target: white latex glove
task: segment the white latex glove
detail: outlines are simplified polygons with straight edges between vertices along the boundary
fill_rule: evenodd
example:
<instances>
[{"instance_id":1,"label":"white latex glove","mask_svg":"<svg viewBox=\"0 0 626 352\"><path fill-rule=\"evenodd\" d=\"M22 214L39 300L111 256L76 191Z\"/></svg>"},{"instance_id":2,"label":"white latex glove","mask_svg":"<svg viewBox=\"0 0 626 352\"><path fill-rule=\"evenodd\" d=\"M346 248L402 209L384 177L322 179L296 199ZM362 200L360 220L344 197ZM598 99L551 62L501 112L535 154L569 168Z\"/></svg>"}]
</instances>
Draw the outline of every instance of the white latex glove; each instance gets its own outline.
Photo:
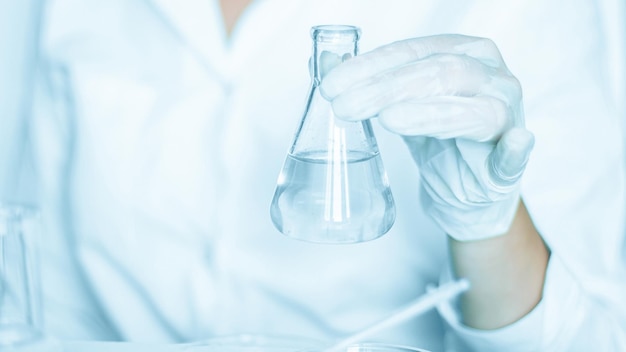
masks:
<instances>
[{"instance_id":1,"label":"white latex glove","mask_svg":"<svg viewBox=\"0 0 626 352\"><path fill-rule=\"evenodd\" d=\"M344 62L330 71L321 83L321 93L330 100L337 117L349 120L360 120L376 116L386 129L403 136L419 168L424 190L422 199L429 214L450 236L460 241L478 240L505 234L509 229L519 202L519 182L534 143L534 136L524 128L520 86L518 80L509 72L495 44L487 39L457 35L441 35L405 40L387 45Z\"/></svg>"}]
</instances>

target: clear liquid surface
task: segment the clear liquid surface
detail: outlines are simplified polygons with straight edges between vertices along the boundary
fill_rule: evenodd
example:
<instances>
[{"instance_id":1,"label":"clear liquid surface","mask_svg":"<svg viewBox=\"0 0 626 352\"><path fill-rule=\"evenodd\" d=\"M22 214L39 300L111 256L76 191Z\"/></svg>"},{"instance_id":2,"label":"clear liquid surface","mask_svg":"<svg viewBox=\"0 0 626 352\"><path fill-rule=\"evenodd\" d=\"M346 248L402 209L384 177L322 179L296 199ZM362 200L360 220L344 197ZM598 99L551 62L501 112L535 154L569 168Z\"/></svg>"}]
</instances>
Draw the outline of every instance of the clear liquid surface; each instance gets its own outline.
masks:
<instances>
[{"instance_id":1,"label":"clear liquid surface","mask_svg":"<svg viewBox=\"0 0 626 352\"><path fill-rule=\"evenodd\" d=\"M385 234L391 227L395 219L395 207L382 162L378 153L353 152L348 151L342 160L332 160L326 152L313 152L297 155L288 155L280 175L271 208L271 217L277 229L288 236L307 241L323 243L352 243L370 240Z\"/></svg>"}]
</instances>

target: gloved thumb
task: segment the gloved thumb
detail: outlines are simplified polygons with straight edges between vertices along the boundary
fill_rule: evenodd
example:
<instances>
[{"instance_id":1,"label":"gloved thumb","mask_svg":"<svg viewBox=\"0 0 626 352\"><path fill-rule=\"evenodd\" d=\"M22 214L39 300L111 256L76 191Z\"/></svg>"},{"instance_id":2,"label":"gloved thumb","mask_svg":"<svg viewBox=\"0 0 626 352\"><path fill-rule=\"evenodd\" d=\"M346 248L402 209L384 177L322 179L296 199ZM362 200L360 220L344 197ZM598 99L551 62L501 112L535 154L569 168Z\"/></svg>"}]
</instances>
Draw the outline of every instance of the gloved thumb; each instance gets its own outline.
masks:
<instances>
[{"instance_id":1,"label":"gloved thumb","mask_svg":"<svg viewBox=\"0 0 626 352\"><path fill-rule=\"evenodd\" d=\"M534 135L529 131L523 128L517 127L509 130L504 133L491 153L489 157L488 162L491 180L495 185L505 187L516 183L522 175L527 163L532 149L534 145Z\"/></svg>"}]
</instances>

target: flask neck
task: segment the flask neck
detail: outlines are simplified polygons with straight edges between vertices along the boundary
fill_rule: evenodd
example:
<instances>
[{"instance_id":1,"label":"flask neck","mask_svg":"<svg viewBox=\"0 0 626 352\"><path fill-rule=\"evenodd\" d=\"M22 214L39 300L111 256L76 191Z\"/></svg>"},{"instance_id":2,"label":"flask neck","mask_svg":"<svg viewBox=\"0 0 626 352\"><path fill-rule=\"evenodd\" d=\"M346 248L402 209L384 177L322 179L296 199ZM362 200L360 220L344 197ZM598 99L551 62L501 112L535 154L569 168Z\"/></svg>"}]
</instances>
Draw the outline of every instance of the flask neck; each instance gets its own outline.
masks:
<instances>
[{"instance_id":1,"label":"flask neck","mask_svg":"<svg viewBox=\"0 0 626 352\"><path fill-rule=\"evenodd\" d=\"M358 42L360 35L360 31L357 27L341 25L343 26L317 26L312 28L311 33L313 41L313 73L314 84L318 85L327 72L338 64L358 54Z\"/></svg>"}]
</instances>

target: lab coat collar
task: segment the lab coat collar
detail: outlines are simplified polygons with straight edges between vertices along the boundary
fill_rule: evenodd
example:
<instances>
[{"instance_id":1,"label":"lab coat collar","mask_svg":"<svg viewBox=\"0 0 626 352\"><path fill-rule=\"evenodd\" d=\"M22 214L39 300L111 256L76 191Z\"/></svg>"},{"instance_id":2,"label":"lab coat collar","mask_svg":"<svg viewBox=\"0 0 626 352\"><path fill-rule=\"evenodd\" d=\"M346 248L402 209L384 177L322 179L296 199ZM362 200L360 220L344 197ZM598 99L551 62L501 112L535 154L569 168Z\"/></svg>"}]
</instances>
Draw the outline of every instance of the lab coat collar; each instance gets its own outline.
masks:
<instances>
[{"instance_id":1,"label":"lab coat collar","mask_svg":"<svg viewBox=\"0 0 626 352\"><path fill-rule=\"evenodd\" d=\"M255 57L254 52L263 47L264 43L271 39L272 34L305 2L301 1L263 0L254 0L242 15L229 39L225 31L219 2L215 0L148 0L163 19L181 39L186 44L196 53L198 57L214 75L224 82L230 82L243 71L247 63Z\"/></svg>"},{"instance_id":2,"label":"lab coat collar","mask_svg":"<svg viewBox=\"0 0 626 352\"><path fill-rule=\"evenodd\" d=\"M148 0L163 19L179 37L182 41L192 49L201 61L216 75L223 78L228 75L228 59L226 55L226 35L218 1L214 0Z\"/></svg>"}]
</instances>

